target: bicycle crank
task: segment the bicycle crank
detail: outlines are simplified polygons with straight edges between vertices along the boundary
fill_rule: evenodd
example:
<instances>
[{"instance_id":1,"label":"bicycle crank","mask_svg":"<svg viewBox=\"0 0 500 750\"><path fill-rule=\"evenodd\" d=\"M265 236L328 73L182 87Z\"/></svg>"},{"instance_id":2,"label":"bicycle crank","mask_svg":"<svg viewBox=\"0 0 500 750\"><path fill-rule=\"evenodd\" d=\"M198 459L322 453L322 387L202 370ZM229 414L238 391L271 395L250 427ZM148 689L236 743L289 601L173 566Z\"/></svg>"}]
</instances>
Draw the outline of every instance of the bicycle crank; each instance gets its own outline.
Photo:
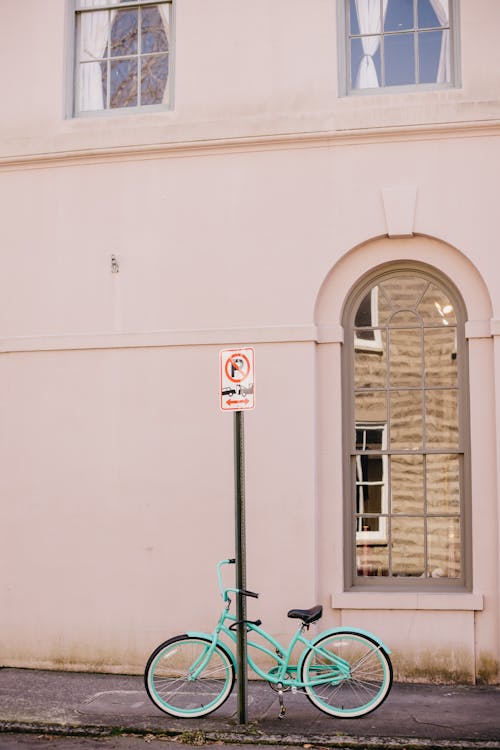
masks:
<instances>
[{"instance_id":1,"label":"bicycle crank","mask_svg":"<svg viewBox=\"0 0 500 750\"><path fill-rule=\"evenodd\" d=\"M278 695L280 707L280 709L278 717L279 719L283 719L286 713L286 708L284 704L283 697L283 692L284 692L282 683L278 683L277 686Z\"/></svg>"}]
</instances>

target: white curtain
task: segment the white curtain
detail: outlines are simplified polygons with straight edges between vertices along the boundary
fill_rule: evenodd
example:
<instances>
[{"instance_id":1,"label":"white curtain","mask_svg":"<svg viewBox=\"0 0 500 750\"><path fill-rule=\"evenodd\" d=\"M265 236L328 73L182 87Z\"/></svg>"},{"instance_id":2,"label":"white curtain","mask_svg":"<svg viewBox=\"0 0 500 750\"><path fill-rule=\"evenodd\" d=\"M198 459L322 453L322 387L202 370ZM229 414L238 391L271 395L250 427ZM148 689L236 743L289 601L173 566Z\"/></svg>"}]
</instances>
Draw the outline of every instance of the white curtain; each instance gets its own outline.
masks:
<instances>
[{"instance_id":1,"label":"white curtain","mask_svg":"<svg viewBox=\"0 0 500 750\"><path fill-rule=\"evenodd\" d=\"M355 0L359 29L361 34L368 34L373 36L361 38L363 52L363 56L360 62L356 76L355 83L355 89L377 88L380 84L378 80L377 72L373 58L377 51L380 45L380 36L375 36L381 34L383 21L386 13L388 0L383 0L382 5L382 19L380 14L381 5L380 0Z\"/></svg>"},{"instance_id":2,"label":"white curtain","mask_svg":"<svg viewBox=\"0 0 500 750\"><path fill-rule=\"evenodd\" d=\"M110 24L112 20L108 11L98 11L99 7L110 4L117 5L121 0L80 0L80 8L94 8L96 12L85 12L80 14L80 57L79 86L79 110L84 111L104 110L105 103L103 98L102 75L100 62L91 62L99 59L103 56L108 40Z\"/></svg>"},{"instance_id":3,"label":"white curtain","mask_svg":"<svg viewBox=\"0 0 500 750\"><path fill-rule=\"evenodd\" d=\"M442 37L439 63L436 81L438 83L443 83L451 80L450 61L450 31L446 29L442 31ZM430 0L431 4L441 26L449 26L449 0Z\"/></svg>"}]
</instances>

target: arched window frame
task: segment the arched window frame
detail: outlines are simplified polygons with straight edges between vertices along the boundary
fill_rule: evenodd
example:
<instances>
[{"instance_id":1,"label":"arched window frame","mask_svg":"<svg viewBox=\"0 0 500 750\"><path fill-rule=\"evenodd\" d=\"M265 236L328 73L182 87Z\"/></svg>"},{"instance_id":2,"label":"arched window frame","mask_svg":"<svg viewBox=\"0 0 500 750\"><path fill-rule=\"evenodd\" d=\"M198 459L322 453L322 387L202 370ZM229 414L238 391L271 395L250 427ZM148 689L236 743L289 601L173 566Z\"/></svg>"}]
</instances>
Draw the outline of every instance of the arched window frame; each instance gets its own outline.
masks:
<instances>
[{"instance_id":1,"label":"arched window frame","mask_svg":"<svg viewBox=\"0 0 500 750\"><path fill-rule=\"evenodd\" d=\"M342 353L344 472L344 577L346 590L468 591L472 589L470 443L468 356L468 344L465 336L466 308L460 292L446 276L427 264L408 261L402 261L378 267L369 272L354 285L348 296L343 309L344 344ZM373 287L384 281L401 273L406 275L414 273L441 287L453 303L456 317L457 345L457 383L459 415L458 424L459 443L458 452L461 458L460 485L460 537L461 575L455 578L368 576L358 575L356 559L356 535L358 523L356 504L357 463L355 436L356 425L355 421L354 354L356 348L363 345L355 335L354 319L359 305ZM388 534L385 522L378 532L366 531L367 542L373 537ZM378 333L371 340L364 343L367 350L376 349L374 342ZM383 492L387 502L391 487L386 487Z\"/></svg>"}]
</instances>

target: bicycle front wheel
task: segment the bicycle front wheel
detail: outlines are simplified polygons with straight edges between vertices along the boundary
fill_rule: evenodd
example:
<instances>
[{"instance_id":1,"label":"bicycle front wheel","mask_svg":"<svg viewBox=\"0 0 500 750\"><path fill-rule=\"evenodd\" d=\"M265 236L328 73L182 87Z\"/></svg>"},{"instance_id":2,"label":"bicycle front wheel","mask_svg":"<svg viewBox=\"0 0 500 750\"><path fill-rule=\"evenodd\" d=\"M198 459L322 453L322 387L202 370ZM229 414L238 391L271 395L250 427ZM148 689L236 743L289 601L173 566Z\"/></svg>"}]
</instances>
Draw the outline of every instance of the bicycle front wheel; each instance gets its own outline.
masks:
<instances>
[{"instance_id":1,"label":"bicycle front wheel","mask_svg":"<svg viewBox=\"0 0 500 750\"><path fill-rule=\"evenodd\" d=\"M147 662L145 673L145 685L148 695L155 705L169 715L186 718L204 716L219 708L229 696L234 684L235 672L232 660L227 650L221 644L216 644L211 653L212 642L207 638L182 635L167 640L154 651Z\"/></svg>"},{"instance_id":2,"label":"bicycle front wheel","mask_svg":"<svg viewBox=\"0 0 500 750\"><path fill-rule=\"evenodd\" d=\"M309 700L318 708L326 713L339 718L353 718L368 714L380 706L387 696L392 684L392 666L388 655L378 643L367 636L348 631L340 631L321 638L306 652L301 671L301 677Z\"/></svg>"}]
</instances>

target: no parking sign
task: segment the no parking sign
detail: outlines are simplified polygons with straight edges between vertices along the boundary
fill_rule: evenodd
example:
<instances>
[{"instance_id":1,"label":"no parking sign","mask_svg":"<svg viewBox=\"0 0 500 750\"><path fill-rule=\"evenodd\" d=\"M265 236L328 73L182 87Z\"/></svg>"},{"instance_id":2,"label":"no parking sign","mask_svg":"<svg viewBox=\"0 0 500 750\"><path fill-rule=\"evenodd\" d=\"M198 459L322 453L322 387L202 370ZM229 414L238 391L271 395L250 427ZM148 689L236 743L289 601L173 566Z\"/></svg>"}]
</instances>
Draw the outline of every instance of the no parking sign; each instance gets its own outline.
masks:
<instances>
[{"instance_id":1,"label":"no parking sign","mask_svg":"<svg viewBox=\"0 0 500 750\"><path fill-rule=\"evenodd\" d=\"M236 349L224 350L220 351L220 408L225 411L237 411L253 409L255 405L254 349L250 347Z\"/></svg>"}]
</instances>

